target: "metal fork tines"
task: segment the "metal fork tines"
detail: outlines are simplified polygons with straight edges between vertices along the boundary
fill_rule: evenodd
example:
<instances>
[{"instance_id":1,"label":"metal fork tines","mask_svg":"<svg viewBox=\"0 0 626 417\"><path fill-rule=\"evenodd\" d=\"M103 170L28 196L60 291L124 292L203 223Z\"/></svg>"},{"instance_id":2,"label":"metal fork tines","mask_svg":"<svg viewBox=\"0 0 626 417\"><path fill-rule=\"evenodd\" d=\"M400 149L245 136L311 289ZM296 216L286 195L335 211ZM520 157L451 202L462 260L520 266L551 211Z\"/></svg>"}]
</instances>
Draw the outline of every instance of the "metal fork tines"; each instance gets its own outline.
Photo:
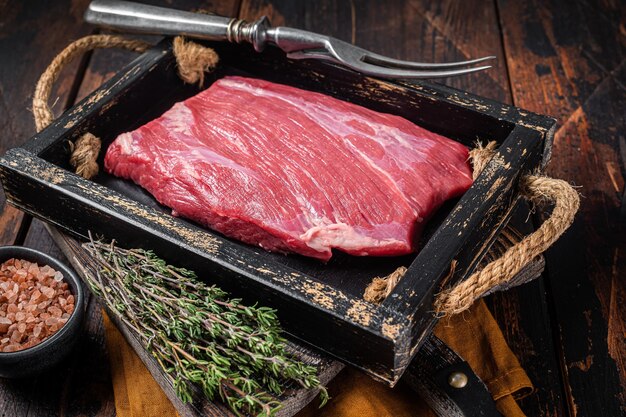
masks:
<instances>
[{"instance_id":1,"label":"metal fork tines","mask_svg":"<svg viewBox=\"0 0 626 417\"><path fill-rule=\"evenodd\" d=\"M170 35L183 35L202 39L223 40L237 43L246 42L251 43L258 52L262 51L267 44L273 44L287 53L290 59L317 59L331 61L367 75L396 79L436 78L466 74L490 68L489 65L471 67L473 65L496 57L491 56L460 62L438 63L425 63L399 60L379 55L332 37L289 27L271 27L269 20L263 17L251 24L243 20L211 15L200 14L117 0L93 0L85 13L85 18L88 22L104 26L143 33Z\"/></svg>"},{"instance_id":2,"label":"metal fork tines","mask_svg":"<svg viewBox=\"0 0 626 417\"><path fill-rule=\"evenodd\" d=\"M426 63L394 59L377 54L333 38L328 38L328 48L324 50L308 49L289 53L288 57L294 59L308 59L313 58L331 61L342 65L364 74L385 78L400 79L433 78L447 77L471 73L491 68L490 65L471 67L471 65L496 58L491 56L465 61L441 63Z\"/></svg>"}]
</instances>

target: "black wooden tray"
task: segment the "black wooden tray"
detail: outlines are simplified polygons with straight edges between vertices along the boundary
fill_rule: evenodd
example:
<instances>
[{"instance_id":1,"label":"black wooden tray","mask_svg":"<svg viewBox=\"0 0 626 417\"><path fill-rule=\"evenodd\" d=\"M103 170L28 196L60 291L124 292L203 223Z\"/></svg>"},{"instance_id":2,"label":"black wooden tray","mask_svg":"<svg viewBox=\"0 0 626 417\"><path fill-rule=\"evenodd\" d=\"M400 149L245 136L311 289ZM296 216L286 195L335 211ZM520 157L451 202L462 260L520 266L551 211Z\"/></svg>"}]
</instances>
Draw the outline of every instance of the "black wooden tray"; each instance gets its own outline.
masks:
<instances>
[{"instance_id":1,"label":"black wooden tray","mask_svg":"<svg viewBox=\"0 0 626 417\"><path fill-rule=\"evenodd\" d=\"M9 203L83 238L90 231L119 241L122 245L151 248L168 261L194 269L208 282L214 283L240 297L278 308L280 318L289 333L393 385L399 379L414 353L436 322L432 309L433 294L467 276L474 269L508 219L513 204L517 199L517 184L521 174L542 167L548 159L555 120L440 85L425 83L397 83L373 79L325 62L287 60L282 52L272 48L259 55L246 46L210 42L220 56L220 67L205 81L205 87L220 77L231 74L254 76L323 93L379 111L400 115L422 126L472 147L476 140L495 140L500 144L498 153L463 197L444 206L427 227L417 255L391 258L365 258L336 254L328 265L296 255L288 256L268 253L258 248L236 242L182 219L175 218L139 187L102 173L90 182L72 173L68 163L70 151L68 143L88 131L103 139L103 151L118 134L136 128L164 112L173 104L197 92L197 87L183 84L178 75L168 39L135 60L105 84L19 148L10 149L0 161L0 175ZM362 300L363 291L372 278L392 272L400 265L411 266L399 285L380 307ZM453 274L448 274L452 259L458 262Z\"/></svg>"}]
</instances>

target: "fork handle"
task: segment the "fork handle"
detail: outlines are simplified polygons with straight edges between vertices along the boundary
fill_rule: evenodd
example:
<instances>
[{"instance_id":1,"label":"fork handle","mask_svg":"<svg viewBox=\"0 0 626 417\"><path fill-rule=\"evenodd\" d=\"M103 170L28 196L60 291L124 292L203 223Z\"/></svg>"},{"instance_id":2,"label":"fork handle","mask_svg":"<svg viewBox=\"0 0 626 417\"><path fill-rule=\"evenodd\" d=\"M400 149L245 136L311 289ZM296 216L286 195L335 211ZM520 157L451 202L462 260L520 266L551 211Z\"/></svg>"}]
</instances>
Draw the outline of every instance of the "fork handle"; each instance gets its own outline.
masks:
<instances>
[{"instance_id":1,"label":"fork handle","mask_svg":"<svg viewBox=\"0 0 626 417\"><path fill-rule=\"evenodd\" d=\"M234 19L219 16L199 14L120 0L95 0L90 3L85 13L85 20L90 23L111 28L120 29L132 32L152 34L175 35L186 35L198 38L213 40L228 40L229 26Z\"/></svg>"},{"instance_id":2,"label":"fork handle","mask_svg":"<svg viewBox=\"0 0 626 417\"><path fill-rule=\"evenodd\" d=\"M268 19L264 17L252 23L233 18L195 13L119 0L93 0L86 10L84 18L88 22L96 25L138 33L169 35L175 36L180 35L201 39L233 42L240 43L244 41L252 43L257 51L262 50L265 44L266 32L270 25Z\"/></svg>"}]
</instances>

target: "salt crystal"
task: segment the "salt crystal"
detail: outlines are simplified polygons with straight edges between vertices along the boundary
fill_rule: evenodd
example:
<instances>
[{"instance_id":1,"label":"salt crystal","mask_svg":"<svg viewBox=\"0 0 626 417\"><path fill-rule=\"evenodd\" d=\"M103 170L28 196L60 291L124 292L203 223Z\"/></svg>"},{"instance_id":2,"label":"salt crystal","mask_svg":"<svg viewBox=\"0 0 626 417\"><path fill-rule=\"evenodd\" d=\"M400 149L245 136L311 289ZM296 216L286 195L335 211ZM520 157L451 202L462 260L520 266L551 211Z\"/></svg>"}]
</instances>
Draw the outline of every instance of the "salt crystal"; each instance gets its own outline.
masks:
<instances>
[{"instance_id":1,"label":"salt crystal","mask_svg":"<svg viewBox=\"0 0 626 417\"><path fill-rule=\"evenodd\" d=\"M46 265L42 266L25 260L11 259L0 265L0 336L0 351L25 349L39 343L47 337L57 331L67 322L75 308L75 299L61 273Z\"/></svg>"},{"instance_id":2,"label":"salt crystal","mask_svg":"<svg viewBox=\"0 0 626 417\"><path fill-rule=\"evenodd\" d=\"M48 312L54 317L61 317L63 311L59 308L55 306L51 306L48 308Z\"/></svg>"},{"instance_id":3,"label":"salt crystal","mask_svg":"<svg viewBox=\"0 0 626 417\"><path fill-rule=\"evenodd\" d=\"M12 323L12 321L5 317L0 317L0 333L5 333L8 331L9 327Z\"/></svg>"},{"instance_id":4,"label":"salt crystal","mask_svg":"<svg viewBox=\"0 0 626 417\"><path fill-rule=\"evenodd\" d=\"M20 350L20 346L16 344L12 344L5 346L2 351L5 352L14 352Z\"/></svg>"},{"instance_id":5,"label":"salt crystal","mask_svg":"<svg viewBox=\"0 0 626 417\"><path fill-rule=\"evenodd\" d=\"M37 289L35 290L34 290L31 296L31 303L37 303L41 302L42 293Z\"/></svg>"},{"instance_id":6,"label":"salt crystal","mask_svg":"<svg viewBox=\"0 0 626 417\"><path fill-rule=\"evenodd\" d=\"M46 271L46 276L51 277L53 277L56 271L52 268L49 268L47 272Z\"/></svg>"},{"instance_id":7,"label":"salt crystal","mask_svg":"<svg viewBox=\"0 0 626 417\"><path fill-rule=\"evenodd\" d=\"M55 294L55 293L54 289L51 288L46 286L42 286L40 290L42 294L43 294L49 299L53 298Z\"/></svg>"},{"instance_id":8,"label":"salt crystal","mask_svg":"<svg viewBox=\"0 0 626 417\"><path fill-rule=\"evenodd\" d=\"M24 335L16 329L11 333L11 334L10 338L12 342L20 342L22 339Z\"/></svg>"},{"instance_id":9,"label":"salt crystal","mask_svg":"<svg viewBox=\"0 0 626 417\"><path fill-rule=\"evenodd\" d=\"M39 267L36 263L33 263L29 266L28 271L28 272L34 276L38 276L40 272L40 268Z\"/></svg>"}]
</instances>

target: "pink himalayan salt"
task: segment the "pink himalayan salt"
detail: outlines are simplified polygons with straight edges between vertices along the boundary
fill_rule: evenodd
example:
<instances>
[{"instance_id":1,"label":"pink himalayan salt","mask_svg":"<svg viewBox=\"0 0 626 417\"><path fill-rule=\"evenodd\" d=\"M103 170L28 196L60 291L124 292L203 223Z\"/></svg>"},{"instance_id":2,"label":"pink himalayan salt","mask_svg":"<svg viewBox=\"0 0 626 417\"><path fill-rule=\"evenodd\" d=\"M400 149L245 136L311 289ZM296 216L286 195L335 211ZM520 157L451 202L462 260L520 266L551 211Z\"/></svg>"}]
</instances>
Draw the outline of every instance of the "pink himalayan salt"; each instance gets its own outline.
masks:
<instances>
[{"instance_id":1,"label":"pink himalayan salt","mask_svg":"<svg viewBox=\"0 0 626 417\"><path fill-rule=\"evenodd\" d=\"M42 266L23 260L11 259L0 265L0 352L10 352L20 350L36 345L57 331L66 323L74 309L75 300L63 278L63 274L46 265Z\"/></svg>"},{"instance_id":2,"label":"pink himalayan salt","mask_svg":"<svg viewBox=\"0 0 626 417\"><path fill-rule=\"evenodd\" d=\"M0 333L4 334L8 331L9 327L12 323L12 321L5 317L0 317Z\"/></svg>"}]
</instances>

